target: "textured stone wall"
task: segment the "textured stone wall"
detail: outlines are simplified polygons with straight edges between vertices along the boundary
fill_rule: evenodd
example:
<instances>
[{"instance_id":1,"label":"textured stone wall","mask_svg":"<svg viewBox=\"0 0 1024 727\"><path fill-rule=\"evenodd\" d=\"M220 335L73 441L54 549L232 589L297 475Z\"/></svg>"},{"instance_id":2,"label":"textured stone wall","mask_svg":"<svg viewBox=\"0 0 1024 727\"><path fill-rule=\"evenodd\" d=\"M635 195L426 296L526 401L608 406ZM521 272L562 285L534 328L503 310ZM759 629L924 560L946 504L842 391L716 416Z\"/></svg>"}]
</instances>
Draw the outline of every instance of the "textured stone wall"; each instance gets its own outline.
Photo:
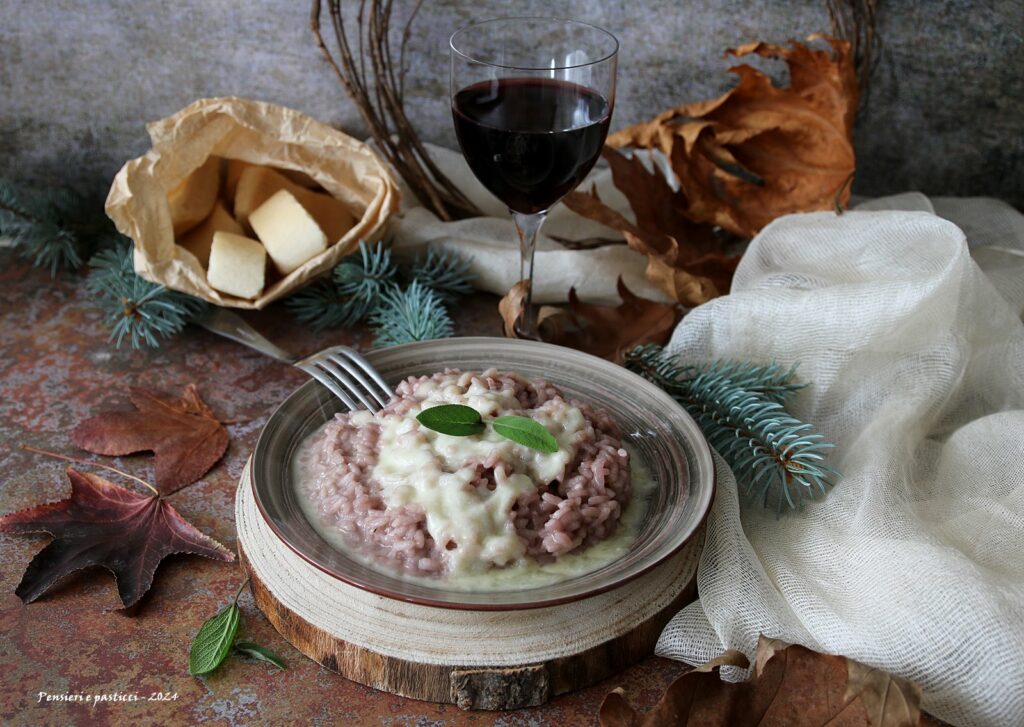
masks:
<instances>
[{"instance_id":1,"label":"textured stone wall","mask_svg":"<svg viewBox=\"0 0 1024 727\"><path fill-rule=\"evenodd\" d=\"M0 10L0 175L49 183L72 182L101 196L122 162L148 149L144 123L167 115L203 96L238 95L282 103L360 135L360 121L311 40L306 0L209 0L76 2L69 0L2 0ZM1024 208L1024 1L921 0L883 0L880 30L886 46L856 134L859 168L855 192L871 195L916 188L930 194L993 195ZM672 2L668 0L537 0L426 0L412 41L408 99L410 114L428 140L454 144L447 103L447 36L453 29L474 19L511 14L556 14L584 19L612 29L622 40L619 94L613 128L643 119L668 106L717 95L732 84L721 50L752 39L779 41L829 28L821 0L720 0L716 2ZM412 0L398 0L396 6L409 7Z\"/></svg>"}]
</instances>

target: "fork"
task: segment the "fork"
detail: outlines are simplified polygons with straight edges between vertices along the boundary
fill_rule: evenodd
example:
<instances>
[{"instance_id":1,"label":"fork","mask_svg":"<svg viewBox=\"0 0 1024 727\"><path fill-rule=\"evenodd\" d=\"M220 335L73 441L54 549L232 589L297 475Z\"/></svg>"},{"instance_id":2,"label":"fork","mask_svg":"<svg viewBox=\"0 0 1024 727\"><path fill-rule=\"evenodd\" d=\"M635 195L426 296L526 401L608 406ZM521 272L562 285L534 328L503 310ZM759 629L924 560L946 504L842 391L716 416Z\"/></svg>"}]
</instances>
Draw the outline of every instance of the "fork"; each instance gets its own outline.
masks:
<instances>
[{"instance_id":1,"label":"fork","mask_svg":"<svg viewBox=\"0 0 1024 727\"><path fill-rule=\"evenodd\" d=\"M298 357L272 343L260 334L239 316L220 308L215 308L213 312L197 322L204 328L283 362L293 365L307 373L341 400L352 411L363 408L375 413L386 405L393 395L393 391L376 369L355 349L342 345L330 347L306 357Z\"/></svg>"}]
</instances>

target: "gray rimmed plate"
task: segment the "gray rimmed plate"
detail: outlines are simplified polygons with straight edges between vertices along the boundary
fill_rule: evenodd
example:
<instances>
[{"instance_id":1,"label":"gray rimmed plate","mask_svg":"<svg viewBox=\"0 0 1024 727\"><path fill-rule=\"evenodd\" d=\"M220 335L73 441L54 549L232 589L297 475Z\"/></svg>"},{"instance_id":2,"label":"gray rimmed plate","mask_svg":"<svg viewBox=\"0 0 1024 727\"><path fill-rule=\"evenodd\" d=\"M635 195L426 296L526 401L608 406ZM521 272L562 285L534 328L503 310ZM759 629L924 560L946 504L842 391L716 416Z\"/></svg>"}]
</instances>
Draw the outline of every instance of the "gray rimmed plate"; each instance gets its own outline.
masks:
<instances>
[{"instance_id":1,"label":"gray rimmed plate","mask_svg":"<svg viewBox=\"0 0 1024 727\"><path fill-rule=\"evenodd\" d=\"M693 419L662 390L622 367L575 350L537 342L495 338L473 337L420 342L369 352L366 356L392 385L409 376L431 374L449 367L465 370L497 369L514 371L528 378L548 378L569 397L591 402L610 411L622 428L624 441L656 481L635 540L626 554L594 571L552 584L515 590L460 590L445 588L444 580L410 579L370 566L358 557L328 543L305 517L292 477L292 461L299 443L344 405L312 380L291 394L271 416L257 441L249 473L257 505L272 530L288 547L317 568L349 584L386 597L437 607L480 610L506 610L549 606L581 599L616 588L658 565L679 550L701 526L710 508L714 490L714 469L710 449Z\"/></svg>"}]
</instances>

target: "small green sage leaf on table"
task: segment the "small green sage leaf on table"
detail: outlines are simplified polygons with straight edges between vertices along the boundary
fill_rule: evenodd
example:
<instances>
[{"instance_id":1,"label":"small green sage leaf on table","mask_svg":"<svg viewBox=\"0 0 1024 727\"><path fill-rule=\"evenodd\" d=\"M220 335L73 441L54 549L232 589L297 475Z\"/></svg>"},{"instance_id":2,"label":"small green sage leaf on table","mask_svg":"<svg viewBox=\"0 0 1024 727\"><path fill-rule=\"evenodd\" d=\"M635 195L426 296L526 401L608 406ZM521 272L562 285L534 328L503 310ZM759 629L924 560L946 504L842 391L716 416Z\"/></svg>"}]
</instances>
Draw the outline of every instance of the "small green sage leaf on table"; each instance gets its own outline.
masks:
<instances>
[{"instance_id":1,"label":"small green sage leaf on table","mask_svg":"<svg viewBox=\"0 0 1024 727\"><path fill-rule=\"evenodd\" d=\"M496 418L491 423L495 432L504 437L527 447L547 453L555 453L560 449L557 440L543 425L536 421L525 417L510 415Z\"/></svg>"},{"instance_id":2,"label":"small green sage leaf on table","mask_svg":"<svg viewBox=\"0 0 1024 727\"><path fill-rule=\"evenodd\" d=\"M484 431L484 425L478 411L468 406L453 404L447 404L432 407L423 410L416 417L420 424L432 430L453 436L469 436Z\"/></svg>"},{"instance_id":3,"label":"small green sage leaf on table","mask_svg":"<svg viewBox=\"0 0 1024 727\"><path fill-rule=\"evenodd\" d=\"M283 670L287 668L283 660L269 649L248 641L241 641L234 645L235 650L255 659L268 662Z\"/></svg>"},{"instance_id":4,"label":"small green sage leaf on table","mask_svg":"<svg viewBox=\"0 0 1024 727\"><path fill-rule=\"evenodd\" d=\"M235 602L232 603L204 623L194 639L191 648L189 658L189 674L194 675L206 674L214 670L223 662L230 650L236 636L240 619L240 610Z\"/></svg>"}]
</instances>

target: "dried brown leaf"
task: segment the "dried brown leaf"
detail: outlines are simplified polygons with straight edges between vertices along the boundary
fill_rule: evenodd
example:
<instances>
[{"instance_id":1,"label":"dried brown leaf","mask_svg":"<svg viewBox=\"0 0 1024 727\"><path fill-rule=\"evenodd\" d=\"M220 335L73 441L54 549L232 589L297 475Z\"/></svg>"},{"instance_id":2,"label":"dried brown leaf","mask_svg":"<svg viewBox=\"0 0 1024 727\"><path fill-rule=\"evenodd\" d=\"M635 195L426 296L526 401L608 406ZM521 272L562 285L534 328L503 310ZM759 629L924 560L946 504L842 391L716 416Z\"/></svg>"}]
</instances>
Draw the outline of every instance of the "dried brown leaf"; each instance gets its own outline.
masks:
<instances>
[{"instance_id":1,"label":"dried brown leaf","mask_svg":"<svg viewBox=\"0 0 1024 727\"><path fill-rule=\"evenodd\" d=\"M67 499L34 507L0 517L0 532L18 533L47 532L55 538L37 553L27 568L15 592L26 604L32 602L71 572L93 566L102 566L114 574L123 608L134 606L150 588L157 568L164 557L177 553L189 553L229 562L235 557L218 542L202 533L189 523L167 502L157 495L141 495L112 483L101 477L69 468L67 472L71 485L71 496Z\"/></svg>"},{"instance_id":2,"label":"dried brown leaf","mask_svg":"<svg viewBox=\"0 0 1024 727\"><path fill-rule=\"evenodd\" d=\"M791 82L785 87L775 86L766 74L746 64L729 69L740 78L736 87L718 98L669 109L648 122L625 128L609 137L609 146L660 149L670 161L687 203L686 216L693 221L717 225L735 234L751 237L774 218L792 212L829 209L847 204L855 165L852 131L858 100L858 89L850 43L825 37L832 50L817 50L793 40L788 47L756 42L727 51L735 57L754 55L786 61Z\"/></svg>"},{"instance_id":3,"label":"dried brown leaf","mask_svg":"<svg viewBox=\"0 0 1024 727\"><path fill-rule=\"evenodd\" d=\"M529 281L523 280L514 285L509 291L499 302L499 312L503 320L505 337L517 338L516 323L522 314L529 288Z\"/></svg>"},{"instance_id":4,"label":"dried brown leaf","mask_svg":"<svg viewBox=\"0 0 1024 727\"><path fill-rule=\"evenodd\" d=\"M687 215L689 204L685 194L680 190L674 190L658 170L649 171L638 157L629 158L606 147L603 153L610 165L615 186L626 196L638 222L634 224L602 201L595 190L571 193L564 200L565 204L576 213L607 225L623 234L630 248L649 257L645 276L670 297L686 306L695 306L727 292L739 257L724 254L719 240L713 232L711 225L692 222Z\"/></svg>"},{"instance_id":5,"label":"dried brown leaf","mask_svg":"<svg viewBox=\"0 0 1024 727\"><path fill-rule=\"evenodd\" d=\"M919 705L921 696L921 689L912 682L892 675L883 671L849 659L848 664L848 687L846 698L851 699L858 695L863 702L871 725L878 727L896 727L909 724L917 724L920 717Z\"/></svg>"},{"instance_id":6,"label":"dried brown leaf","mask_svg":"<svg viewBox=\"0 0 1024 727\"><path fill-rule=\"evenodd\" d=\"M570 288L568 307L543 306L538 313L538 325L541 339L547 342L574 348L620 363L623 355L636 346L648 343L664 344L681 316L677 305L640 298L629 291L620 277L617 283L618 292L622 302L617 306L607 306L585 303L579 300L574 288ZM518 282L499 303L499 311L503 317L505 336L519 338L516 324L523 313L528 284L526 280Z\"/></svg>"},{"instance_id":7,"label":"dried brown leaf","mask_svg":"<svg viewBox=\"0 0 1024 727\"><path fill-rule=\"evenodd\" d=\"M640 716L625 700L620 690L608 695L599 712L600 727L685 727L690 724L705 727L764 727L783 724L796 727L912 727L920 724L919 689L909 682L862 665L845 657L820 654L800 646L760 637L752 677L747 682L729 683L721 681L718 672L723 665L746 667L747 661L740 652L730 651L705 665L683 675L670 685L662 698L649 713Z\"/></svg>"},{"instance_id":8,"label":"dried brown leaf","mask_svg":"<svg viewBox=\"0 0 1024 727\"><path fill-rule=\"evenodd\" d=\"M602 727L633 727L637 724L638 714L624 697L624 690L620 687L615 689L606 696L599 709L599 722Z\"/></svg>"},{"instance_id":9,"label":"dried brown leaf","mask_svg":"<svg viewBox=\"0 0 1024 727\"><path fill-rule=\"evenodd\" d=\"M71 433L72 440L78 447L97 454L119 456L142 451L154 451L156 484L162 494L169 494L201 478L225 453L229 440L227 432L199 396L195 385L189 384L180 400L162 397L140 388L131 388L129 392L135 411L118 411L104 412L81 423Z\"/></svg>"}]
</instances>

